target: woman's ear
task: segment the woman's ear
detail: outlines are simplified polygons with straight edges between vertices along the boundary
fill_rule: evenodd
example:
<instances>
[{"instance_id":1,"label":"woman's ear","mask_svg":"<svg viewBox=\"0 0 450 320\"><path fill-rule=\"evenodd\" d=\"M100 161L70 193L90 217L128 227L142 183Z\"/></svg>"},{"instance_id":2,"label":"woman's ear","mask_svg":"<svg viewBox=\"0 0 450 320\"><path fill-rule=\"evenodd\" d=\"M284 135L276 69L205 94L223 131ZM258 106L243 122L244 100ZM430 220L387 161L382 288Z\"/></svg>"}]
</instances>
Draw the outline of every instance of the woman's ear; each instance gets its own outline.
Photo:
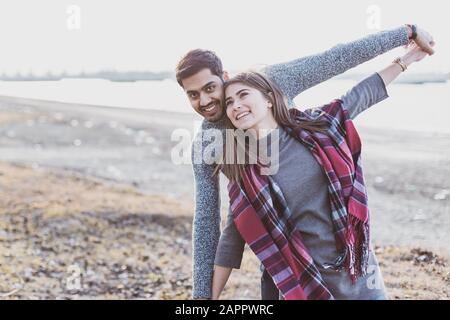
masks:
<instances>
[{"instance_id":1,"label":"woman's ear","mask_svg":"<svg viewBox=\"0 0 450 320\"><path fill-rule=\"evenodd\" d=\"M272 108L273 105L272 102L274 98L274 97L273 93L269 91L268 94L271 99L266 100L268 101L268 107L271 108Z\"/></svg>"},{"instance_id":2,"label":"woman's ear","mask_svg":"<svg viewBox=\"0 0 450 320\"><path fill-rule=\"evenodd\" d=\"M228 81L229 79L229 75L228 71L223 71L222 77L224 81Z\"/></svg>"}]
</instances>

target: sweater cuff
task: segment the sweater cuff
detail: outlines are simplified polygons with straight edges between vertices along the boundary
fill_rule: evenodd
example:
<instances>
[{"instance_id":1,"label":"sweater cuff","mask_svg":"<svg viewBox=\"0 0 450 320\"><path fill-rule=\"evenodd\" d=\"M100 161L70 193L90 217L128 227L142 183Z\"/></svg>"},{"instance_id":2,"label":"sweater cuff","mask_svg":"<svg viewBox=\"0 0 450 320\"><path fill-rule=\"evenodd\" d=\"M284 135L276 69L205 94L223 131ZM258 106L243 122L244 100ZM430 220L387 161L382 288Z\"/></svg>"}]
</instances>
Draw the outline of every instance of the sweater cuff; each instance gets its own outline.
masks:
<instances>
[{"instance_id":1,"label":"sweater cuff","mask_svg":"<svg viewBox=\"0 0 450 320\"><path fill-rule=\"evenodd\" d=\"M402 45L407 45L410 41L409 37L408 36L408 30L406 25L403 26L398 29L400 29L401 37Z\"/></svg>"},{"instance_id":2,"label":"sweater cuff","mask_svg":"<svg viewBox=\"0 0 450 320\"><path fill-rule=\"evenodd\" d=\"M383 93L379 98L377 102L379 102L389 97L387 90L387 88L383 80L379 74L378 72L375 72L373 76L372 74L372 78L378 82L379 82L379 88L382 88L383 92Z\"/></svg>"},{"instance_id":3,"label":"sweater cuff","mask_svg":"<svg viewBox=\"0 0 450 320\"><path fill-rule=\"evenodd\" d=\"M224 253L220 255L216 255L215 260L215 264L220 266L229 268L240 269L241 264L242 260L242 252L241 254L237 254L230 252L222 252Z\"/></svg>"}]
</instances>

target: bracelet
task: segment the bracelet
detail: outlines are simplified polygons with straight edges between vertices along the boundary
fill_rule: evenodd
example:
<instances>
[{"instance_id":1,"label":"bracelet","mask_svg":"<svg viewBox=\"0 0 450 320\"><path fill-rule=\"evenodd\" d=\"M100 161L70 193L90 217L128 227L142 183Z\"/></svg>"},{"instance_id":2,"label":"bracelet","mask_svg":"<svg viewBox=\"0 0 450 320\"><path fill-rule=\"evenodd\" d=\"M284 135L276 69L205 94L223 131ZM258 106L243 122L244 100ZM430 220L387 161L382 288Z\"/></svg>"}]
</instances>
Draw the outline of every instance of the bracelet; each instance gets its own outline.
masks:
<instances>
[{"instance_id":1,"label":"bracelet","mask_svg":"<svg viewBox=\"0 0 450 320\"><path fill-rule=\"evenodd\" d=\"M400 57L396 58L392 63L397 63L402 68L402 72L405 72L403 71L407 70L407 65L402 61Z\"/></svg>"},{"instance_id":2,"label":"bracelet","mask_svg":"<svg viewBox=\"0 0 450 320\"><path fill-rule=\"evenodd\" d=\"M407 26L411 28L412 33L410 38L408 39L412 40L415 40L417 37L417 26L413 24L407 24Z\"/></svg>"}]
</instances>

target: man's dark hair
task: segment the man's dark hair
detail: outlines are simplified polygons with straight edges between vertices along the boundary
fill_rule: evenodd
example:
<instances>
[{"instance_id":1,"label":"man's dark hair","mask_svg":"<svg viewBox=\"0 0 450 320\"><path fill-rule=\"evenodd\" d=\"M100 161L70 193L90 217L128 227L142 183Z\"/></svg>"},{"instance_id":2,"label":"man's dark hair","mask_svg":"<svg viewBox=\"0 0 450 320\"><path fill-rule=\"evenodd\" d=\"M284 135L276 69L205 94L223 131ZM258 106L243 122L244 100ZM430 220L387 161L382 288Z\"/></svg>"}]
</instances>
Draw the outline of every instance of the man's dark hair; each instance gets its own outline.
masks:
<instances>
[{"instance_id":1,"label":"man's dark hair","mask_svg":"<svg viewBox=\"0 0 450 320\"><path fill-rule=\"evenodd\" d=\"M222 62L218 56L212 51L199 49L195 49L188 52L179 62L175 70L176 72L176 77L177 81L182 88L182 80L191 76L195 74L201 70L206 68L210 70L212 74L213 74L222 78L223 72Z\"/></svg>"}]
</instances>

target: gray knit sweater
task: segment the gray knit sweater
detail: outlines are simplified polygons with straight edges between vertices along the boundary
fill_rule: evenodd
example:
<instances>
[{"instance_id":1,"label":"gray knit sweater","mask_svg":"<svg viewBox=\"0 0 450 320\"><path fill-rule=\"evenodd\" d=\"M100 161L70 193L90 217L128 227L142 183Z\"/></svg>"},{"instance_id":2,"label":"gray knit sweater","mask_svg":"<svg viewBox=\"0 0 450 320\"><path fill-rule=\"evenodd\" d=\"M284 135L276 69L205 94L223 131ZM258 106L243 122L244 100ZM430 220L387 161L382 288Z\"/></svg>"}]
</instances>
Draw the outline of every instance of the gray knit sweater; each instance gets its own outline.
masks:
<instances>
[{"instance_id":1,"label":"gray knit sweater","mask_svg":"<svg viewBox=\"0 0 450 320\"><path fill-rule=\"evenodd\" d=\"M408 43L407 31L406 26L391 30L377 33L356 41L345 44L340 44L322 53L279 64L266 67L264 71L269 78L275 82L287 97L289 106L293 107L293 99L303 91L326 80L392 49ZM209 137L205 139L200 133L193 141L192 158L195 183L195 191L196 205L193 223L193 298L211 298L212 280L215 255L220 235L220 200L219 179L212 174L215 167L213 159L203 159L199 164L197 153L193 150L203 150L213 147L214 143ZM201 130L216 129L223 131L224 125L224 120L213 123L203 120Z\"/></svg>"}]
</instances>

